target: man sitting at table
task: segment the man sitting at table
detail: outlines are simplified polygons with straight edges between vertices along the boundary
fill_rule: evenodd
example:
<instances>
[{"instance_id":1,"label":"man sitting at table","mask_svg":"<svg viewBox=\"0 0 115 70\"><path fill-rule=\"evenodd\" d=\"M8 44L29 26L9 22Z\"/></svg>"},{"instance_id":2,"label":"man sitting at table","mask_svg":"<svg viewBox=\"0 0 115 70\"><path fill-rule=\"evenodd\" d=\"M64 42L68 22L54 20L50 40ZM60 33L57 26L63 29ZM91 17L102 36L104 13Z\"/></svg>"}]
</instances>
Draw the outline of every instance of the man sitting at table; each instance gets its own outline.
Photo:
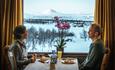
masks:
<instances>
[{"instance_id":1,"label":"man sitting at table","mask_svg":"<svg viewBox=\"0 0 115 70\"><path fill-rule=\"evenodd\" d=\"M25 26L21 25L17 26L14 30L14 38L15 40L11 47L10 46L9 51L12 51L16 60L16 62L17 70L23 70L25 65L26 65L35 61L35 59L36 61L35 56L32 56L29 60L27 57L26 47L24 41L27 37L28 34Z\"/></svg>"},{"instance_id":2,"label":"man sitting at table","mask_svg":"<svg viewBox=\"0 0 115 70\"><path fill-rule=\"evenodd\" d=\"M92 42L90 46L89 52L86 58L82 64L80 66L80 70L100 70L100 65L101 67L102 60L104 53L104 46L103 42L100 38L101 33L101 29L99 25L97 24L92 24L90 27L88 33L90 39L91 37Z\"/></svg>"}]
</instances>

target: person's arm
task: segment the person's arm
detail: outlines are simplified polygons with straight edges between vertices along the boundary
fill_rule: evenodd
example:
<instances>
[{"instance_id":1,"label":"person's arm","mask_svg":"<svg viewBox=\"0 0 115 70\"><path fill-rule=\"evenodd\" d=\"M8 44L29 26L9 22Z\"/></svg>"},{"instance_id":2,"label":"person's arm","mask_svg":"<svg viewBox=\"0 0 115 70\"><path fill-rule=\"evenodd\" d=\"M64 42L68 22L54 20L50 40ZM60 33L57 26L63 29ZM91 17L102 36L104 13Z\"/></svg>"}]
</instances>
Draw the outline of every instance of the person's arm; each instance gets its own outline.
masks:
<instances>
[{"instance_id":1,"label":"person's arm","mask_svg":"<svg viewBox=\"0 0 115 70\"><path fill-rule=\"evenodd\" d=\"M28 60L24 59L21 59L21 53L23 53L19 50L18 46L15 46L14 51L13 51L15 59L17 63L17 65L26 65L32 62L32 59L26 59Z\"/></svg>"}]
</instances>

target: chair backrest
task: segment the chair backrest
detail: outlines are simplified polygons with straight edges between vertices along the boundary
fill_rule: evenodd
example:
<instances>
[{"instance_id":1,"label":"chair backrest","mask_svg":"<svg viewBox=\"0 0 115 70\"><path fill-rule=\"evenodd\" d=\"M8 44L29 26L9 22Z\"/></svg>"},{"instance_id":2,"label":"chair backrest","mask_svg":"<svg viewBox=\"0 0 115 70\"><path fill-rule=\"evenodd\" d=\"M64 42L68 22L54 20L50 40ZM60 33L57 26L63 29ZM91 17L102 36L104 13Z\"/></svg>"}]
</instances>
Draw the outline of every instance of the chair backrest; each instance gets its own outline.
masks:
<instances>
[{"instance_id":1,"label":"chair backrest","mask_svg":"<svg viewBox=\"0 0 115 70\"><path fill-rule=\"evenodd\" d=\"M17 67L15 58L13 53L12 50L8 50L8 55L9 61L11 65L11 70L17 70Z\"/></svg>"},{"instance_id":2,"label":"chair backrest","mask_svg":"<svg viewBox=\"0 0 115 70\"><path fill-rule=\"evenodd\" d=\"M5 45L7 46L3 47L3 53L2 51L3 57L3 70L11 70L11 66L9 61L8 56L9 45Z\"/></svg>"},{"instance_id":3,"label":"chair backrest","mask_svg":"<svg viewBox=\"0 0 115 70\"><path fill-rule=\"evenodd\" d=\"M107 70L108 62L109 64L110 53L110 49L108 48L105 49L105 54L104 54L101 66L101 69L99 70Z\"/></svg>"}]
</instances>

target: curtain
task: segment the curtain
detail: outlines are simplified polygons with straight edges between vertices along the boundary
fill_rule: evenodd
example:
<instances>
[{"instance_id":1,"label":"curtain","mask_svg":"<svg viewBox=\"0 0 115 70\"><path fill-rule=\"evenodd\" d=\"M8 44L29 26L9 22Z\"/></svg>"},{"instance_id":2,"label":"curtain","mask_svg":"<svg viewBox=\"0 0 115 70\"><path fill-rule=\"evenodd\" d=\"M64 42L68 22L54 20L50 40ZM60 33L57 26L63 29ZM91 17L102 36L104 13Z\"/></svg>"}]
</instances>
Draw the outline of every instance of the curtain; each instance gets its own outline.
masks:
<instances>
[{"instance_id":1,"label":"curtain","mask_svg":"<svg viewBox=\"0 0 115 70\"><path fill-rule=\"evenodd\" d=\"M1 30L0 28L1 32L0 30L1 34L0 38L1 36L0 40L1 38L1 42L0 46L2 50L2 54L1 56L3 57L5 54L3 52L4 52L3 47L5 47L5 45L10 45L13 41L13 32L14 28L18 25L21 25L23 20L23 12L22 14L23 10L23 1L21 0L1 0L1 4L0 7L1 5L0 10L0 20L1 24L0 22L1 28L0 26ZM2 68L4 68L6 67L3 67L5 62L4 58L2 58L2 65L3 65ZM1 69L4 70L6 69Z\"/></svg>"},{"instance_id":2,"label":"curtain","mask_svg":"<svg viewBox=\"0 0 115 70\"><path fill-rule=\"evenodd\" d=\"M110 55L110 56L106 57L110 59L104 61L106 64L107 62L108 69L111 70L115 70L114 68L115 64L114 60L113 59L115 58L114 54L115 56L115 50L114 46L115 48L114 42L115 44L115 36L114 38L115 34L115 31L114 33L115 27L115 1L113 0L96 0L95 3L96 1L95 8L94 22L96 22L96 23L101 25L103 33L102 34L102 39L104 40L104 44L106 48L109 48L111 52Z\"/></svg>"},{"instance_id":3,"label":"curtain","mask_svg":"<svg viewBox=\"0 0 115 70\"><path fill-rule=\"evenodd\" d=\"M2 34L1 32L2 36L2 39L1 37L2 41L2 47L3 47L7 44L11 44L13 38L12 34L15 27L15 26L23 24L22 23L22 0L2 0L3 2L2 11L1 15L2 13L2 20L1 18L2 23L1 27L2 29L1 30Z\"/></svg>"}]
</instances>

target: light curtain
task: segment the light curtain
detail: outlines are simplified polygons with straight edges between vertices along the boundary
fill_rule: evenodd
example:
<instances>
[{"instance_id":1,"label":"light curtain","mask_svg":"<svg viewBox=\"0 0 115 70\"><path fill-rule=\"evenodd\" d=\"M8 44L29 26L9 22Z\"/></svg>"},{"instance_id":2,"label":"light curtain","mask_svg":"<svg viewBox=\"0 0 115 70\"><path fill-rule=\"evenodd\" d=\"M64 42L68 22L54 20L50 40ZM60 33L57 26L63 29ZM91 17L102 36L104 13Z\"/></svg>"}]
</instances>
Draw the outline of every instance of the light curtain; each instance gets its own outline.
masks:
<instances>
[{"instance_id":1,"label":"light curtain","mask_svg":"<svg viewBox=\"0 0 115 70\"><path fill-rule=\"evenodd\" d=\"M1 1L0 5L1 3L0 8L0 24L1 28L0 26L1 37L0 35L1 39L0 37L1 41L0 46L2 50L2 55L1 54L2 58L2 66L3 64L2 68L7 68L3 66L8 66L4 63L6 63L4 59L4 54L6 56L3 52L4 52L3 47L4 49L5 45L10 45L13 41L13 32L14 28L18 25L21 25L23 21L23 0L1 0L0 3ZM3 69L1 70L5 70L7 69Z\"/></svg>"},{"instance_id":2,"label":"light curtain","mask_svg":"<svg viewBox=\"0 0 115 70\"><path fill-rule=\"evenodd\" d=\"M113 59L115 54L114 50L115 52L115 48L113 47L115 47L114 42L115 44L115 36L114 38L115 34L115 31L114 33L115 27L115 1L113 0L96 0L95 3L96 1L95 8L94 22L96 22L96 23L101 25L103 33L102 34L102 39L104 40L104 44L106 48L110 48L111 54L110 52L110 56L106 57L106 60L103 62L107 64L108 68L112 68L111 69L115 68L113 65L115 64L115 62L113 62L114 60ZM104 68L102 69L104 70Z\"/></svg>"}]
</instances>

